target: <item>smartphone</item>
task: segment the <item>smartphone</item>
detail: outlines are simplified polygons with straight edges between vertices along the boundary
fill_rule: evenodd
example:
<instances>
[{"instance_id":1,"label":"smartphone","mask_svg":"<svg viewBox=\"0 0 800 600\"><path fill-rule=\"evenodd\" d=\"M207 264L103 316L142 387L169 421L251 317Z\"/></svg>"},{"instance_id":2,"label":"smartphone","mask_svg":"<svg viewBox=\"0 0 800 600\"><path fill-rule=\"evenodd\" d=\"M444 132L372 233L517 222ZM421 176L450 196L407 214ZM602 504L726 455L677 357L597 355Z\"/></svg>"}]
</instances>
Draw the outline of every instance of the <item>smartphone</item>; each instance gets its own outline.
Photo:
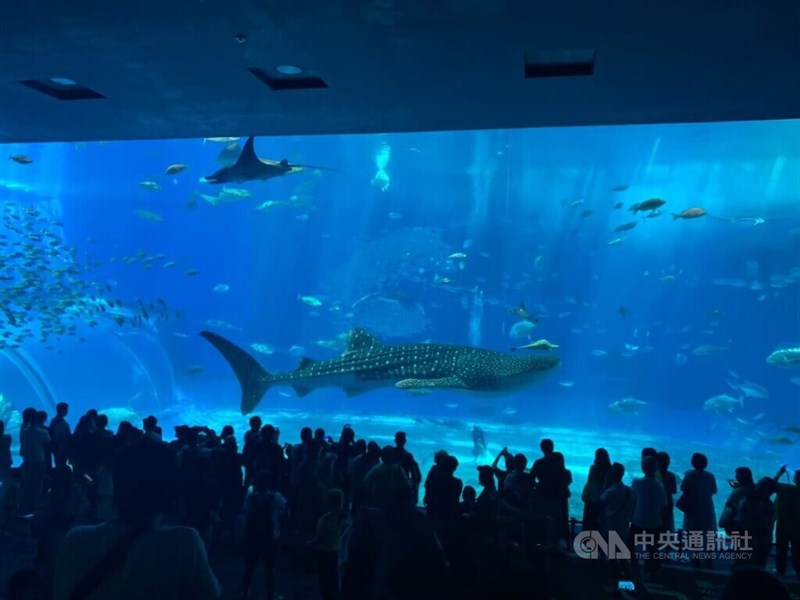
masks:
<instances>
[{"instance_id":1,"label":"smartphone","mask_svg":"<svg viewBox=\"0 0 800 600\"><path fill-rule=\"evenodd\" d=\"M633 581L627 580L618 580L618 590L627 591L635 591L635 585Z\"/></svg>"}]
</instances>

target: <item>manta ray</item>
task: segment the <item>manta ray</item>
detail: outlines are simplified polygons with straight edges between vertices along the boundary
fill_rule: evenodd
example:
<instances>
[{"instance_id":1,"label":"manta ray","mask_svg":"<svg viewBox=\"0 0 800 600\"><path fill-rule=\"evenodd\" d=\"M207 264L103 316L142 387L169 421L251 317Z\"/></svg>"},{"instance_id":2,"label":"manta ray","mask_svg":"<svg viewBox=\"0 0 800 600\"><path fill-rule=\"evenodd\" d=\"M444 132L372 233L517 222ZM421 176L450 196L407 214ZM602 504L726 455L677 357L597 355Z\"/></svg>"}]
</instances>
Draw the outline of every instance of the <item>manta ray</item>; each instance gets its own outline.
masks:
<instances>
[{"instance_id":1,"label":"manta ray","mask_svg":"<svg viewBox=\"0 0 800 600\"><path fill-rule=\"evenodd\" d=\"M212 184L241 183L249 181L262 180L267 180L285 175L299 172L306 169L332 170L328 168L310 165L291 164L286 158L280 161L259 158L256 154L254 148L254 136L249 136L238 158L234 164L221 168L213 174L201 179L201 182Z\"/></svg>"},{"instance_id":2,"label":"manta ray","mask_svg":"<svg viewBox=\"0 0 800 600\"><path fill-rule=\"evenodd\" d=\"M206 331L199 333L218 350L231 366L241 386L241 412L246 415L253 411L269 388L275 385L291 386L300 398L319 387L340 387L350 397L378 388L389 387L417 392L438 389L450 389L478 393L503 394L527 387L537 380L539 376L557 367L561 360L552 355L512 356L486 349L455 345L421 343L393 345L381 343L375 336L363 329L354 329L350 332L347 350L335 359L317 361L310 358L302 358L296 370L283 373L269 373L246 351L220 335Z\"/></svg>"}]
</instances>

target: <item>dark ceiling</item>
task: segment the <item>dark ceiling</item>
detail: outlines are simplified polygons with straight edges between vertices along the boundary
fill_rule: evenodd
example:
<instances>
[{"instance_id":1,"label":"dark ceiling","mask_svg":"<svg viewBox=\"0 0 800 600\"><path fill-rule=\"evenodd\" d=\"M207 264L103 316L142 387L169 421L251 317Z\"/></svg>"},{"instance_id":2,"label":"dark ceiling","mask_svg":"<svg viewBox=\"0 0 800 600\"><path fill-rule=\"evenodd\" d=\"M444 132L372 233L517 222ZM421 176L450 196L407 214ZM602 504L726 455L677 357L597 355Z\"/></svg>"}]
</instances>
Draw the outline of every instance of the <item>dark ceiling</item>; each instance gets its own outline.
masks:
<instances>
[{"instance_id":1,"label":"dark ceiling","mask_svg":"<svg viewBox=\"0 0 800 600\"><path fill-rule=\"evenodd\" d=\"M0 12L0 142L58 141L369 132L698 121L800 118L800 16L796 0L196 0L6 0ZM596 57L593 75L525 79L525 53L595 49ZM249 70L255 68L274 78L276 65L299 65L307 76L322 78L328 88L273 90ZM55 95L82 95L81 85L102 95L103 99L59 100L19 82L47 82L53 77L70 78L80 86L56 86Z\"/></svg>"}]
</instances>

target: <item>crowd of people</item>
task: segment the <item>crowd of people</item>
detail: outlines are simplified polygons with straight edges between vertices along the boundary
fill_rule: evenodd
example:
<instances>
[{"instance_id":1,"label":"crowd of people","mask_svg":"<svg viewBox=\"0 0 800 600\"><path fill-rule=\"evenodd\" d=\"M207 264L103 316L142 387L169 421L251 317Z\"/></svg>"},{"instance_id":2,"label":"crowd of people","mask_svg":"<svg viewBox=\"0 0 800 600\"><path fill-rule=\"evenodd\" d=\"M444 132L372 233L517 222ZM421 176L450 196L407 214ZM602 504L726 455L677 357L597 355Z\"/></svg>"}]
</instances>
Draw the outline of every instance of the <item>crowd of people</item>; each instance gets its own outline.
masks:
<instances>
[{"instance_id":1,"label":"crowd of people","mask_svg":"<svg viewBox=\"0 0 800 600\"><path fill-rule=\"evenodd\" d=\"M288 554L316 577L322 599L380 599L462 597L552 597L545 566L556 556L581 549L567 508L573 479L552 439L540 440L541 456L528 468L528 456L503 448L491 465L477 465L479 490L462 484L457 457L441 449L425 478L401 431L390 446L358 438L353 428L345 424L336 441L322 429L302 428L298 443L282 443L280 430L253 415L240 447L233 427L176 426L168 442L155 416L144 418L141 429L125 421L112 433L106 416L91 409L70 428L68 404L61 403L49 423L47 413L26 408L19 434L21 467L12 468L11 437L0 420L0 536L18 519L28 519L37 542L35 565L12 576L7 598L53 597L58 600L109 598L219 598L223 591L208 558L218 547L235 546L241 555L241 591L250 598L255 575L262 569L267 598L279 598L275 574ZM796 577L800 571L800 469L790 483L782 481L786 468L755 482L749 467L737 468L723 513L717 517L713 498L719 491L704 454L693 454L690 469L680 478L672 471L668 453L643 448L640 476L625 484L625 467L599 447L580 496L584 505L580 530L609 539L614 534L634 551L630 561L607 561L608 580L597 585L616 589L618 579L640 581L658 577L664 561L658 549L670 548L699 567L714 568L707 537L723 529L728 540L743 542L735 559L763 573L775 538L775 570L785 576L789 561ZM540 569L535 585L511 573ZM476 427L472 437L477 451L487 447L482 432ZM676 528L675 509L683 513L683 522ZM487 566L502 564L499 574Z\"/></svg>"}]
</instances>

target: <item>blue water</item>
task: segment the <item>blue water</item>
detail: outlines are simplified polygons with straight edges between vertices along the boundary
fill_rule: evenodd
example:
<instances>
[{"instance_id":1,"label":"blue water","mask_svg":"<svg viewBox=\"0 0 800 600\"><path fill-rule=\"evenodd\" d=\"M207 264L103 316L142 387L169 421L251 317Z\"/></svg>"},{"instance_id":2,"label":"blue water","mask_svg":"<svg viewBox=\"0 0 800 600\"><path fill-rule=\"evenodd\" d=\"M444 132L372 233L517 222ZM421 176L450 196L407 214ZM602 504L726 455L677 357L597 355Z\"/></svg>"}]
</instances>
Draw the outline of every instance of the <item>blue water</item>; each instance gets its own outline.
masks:
<instances>
[{"instance_id":1,"label":"blue water","mask_svg":"<svg viewBox=\"0 0 800 600\"><path fill-rule=\"evenodd\" d=\"M343 335L354 325L367 326L386 343L430 341L474 345L502 351L542 338L555 344L563 365L527 391L489 400L449 391L416 397L394 390L378 390L348 400L340 390L324 389L298 400L289 388L272 388L259 408L293 440L301 424L322 425L335 435L345 422L352 422L361 436L387 441L395 430L405 428L424 469L439 445L453 450L462 460L465 483L475 482L473 463L488 462L504 444L535 459L540 436L552 435L574 473L573 498L578 496L595 447L604 445L632 471L638 471L638 450L649 442L673 454L673 469L682 473L693 450L705 450L721 483L739 463L753 465L757 475L772 475L781 463L800 468L800 434L786 427L800 426L800 369L779 369L765 362L775 348L800 342L800 122L764 122L350 136L256 138L259 157L329 167L274 179L226 186L248 190L250 197L211 204L198 194L217 195L222 187L199 182L222 165L214 161L224 144L191 140L3 146L0 150L0 199L15 210L33 207L61 223L64 243L91 257L94 265L83 274L128 307L166 304L169 315L146 326L119 325L105 317L96 329L81 327L85 343L71 335L45 345L26 338L13 359L6 349L0 359L0 392L13 407L64 400L72 404L74 416L93 405L109 411L112 422L160 411L166 424L191 419L233 424L243 434L245 418L238 414L239 388L226 362L196 333L210 328L248 349L253 342L270 346L274 353L252 352L269 371L293 370L300 356L335 358ZM769 397L747 397L730 412L703 410L705 400L723 393L737 398L736 382L755 382ZM508 333L519 320L508 312L523 300L539 325L525 337L513 340ZM469 429L475 423L485 428L492 456L472 457ZM661 216L632 215L630 205L655 197L666 199ZM636 413L615 413L609 405L629 396L644 402ZM674 220L671 215L693 207L704 208L706 217ZM163 174L175 162L189 165L181 174ZM31 157L31 165L5 159L12 154ZM619 233L613 228L632 220L636 228ZM322 306L312 307L298 296L314 296ZM6 259L3 270L19 269L18 261ZM141 210L159 215L160 222L143 218ZM157 182L159 191L139 184Z\"/></svg>"}]
</instances>

